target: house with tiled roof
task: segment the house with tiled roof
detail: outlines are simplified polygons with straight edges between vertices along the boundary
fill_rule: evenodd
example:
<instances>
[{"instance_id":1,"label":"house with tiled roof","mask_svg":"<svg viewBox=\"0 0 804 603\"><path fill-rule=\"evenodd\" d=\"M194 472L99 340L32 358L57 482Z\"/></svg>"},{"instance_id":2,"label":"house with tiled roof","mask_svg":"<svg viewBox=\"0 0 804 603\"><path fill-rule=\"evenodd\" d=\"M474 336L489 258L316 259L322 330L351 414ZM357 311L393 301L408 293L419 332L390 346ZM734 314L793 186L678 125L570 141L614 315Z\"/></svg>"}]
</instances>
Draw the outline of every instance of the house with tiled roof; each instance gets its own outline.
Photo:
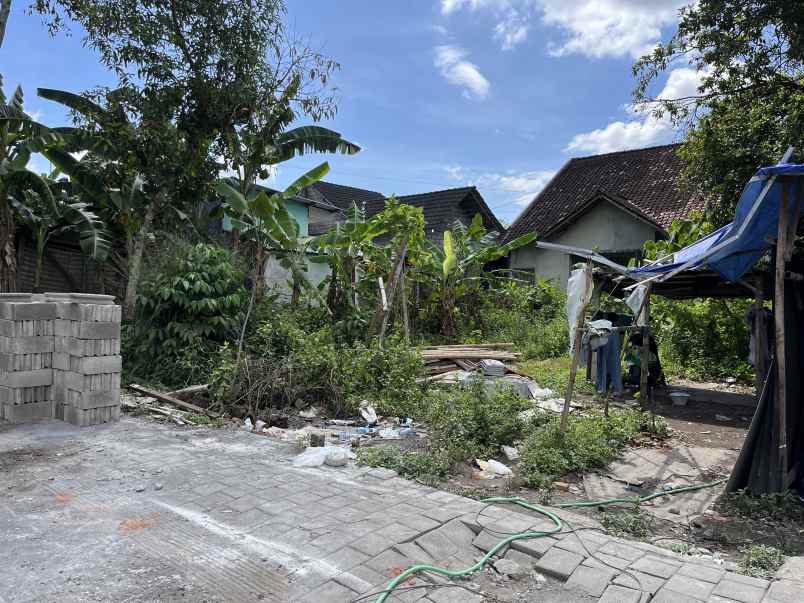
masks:
<instances>
[{"instance_id":1,"label":"house with tiled roof","mask_svg":"<svg viewBox=\"0 0 804 603\"><path fill-rule=\"evenodd\" d=\"M399 202L423 209L426 237L439 245L443 239L443 234L456 220L468 226L476 214L480 214L487 230L502 233L504 228L475 187L470 186L402 196L398 196ZM355 202L370 217L382 211L385 205L386 197L378 192L326 182L318 182L302 190L303 197L337 206L344 212ZM310 234L319 234L327 230L333 223L324 221L314 222L311 213ZM336 215L322 214L323 219L337 219Z\"/></svg>"},{"instance_id":2,"label":"house with tiled roof","mask_svg":"<svg viewBox=\"0 0 804 603\"><path fill-rule=\"evenodd\" d=\"M624 265L632 258L640 259L645 241L664 239L672 222L704 208L702 197L684 190L680 183L684 163L677 153L679 144L674 144L570 159L527 207L506 232L504 240L510 240L527 233L537 232L537 240L594 250ZM509 259L510 268L534 273L538 277L554 280L565 287L571 267L579 259L570 255L529 245L513 251Z\"/></svg>"}]
</instances>

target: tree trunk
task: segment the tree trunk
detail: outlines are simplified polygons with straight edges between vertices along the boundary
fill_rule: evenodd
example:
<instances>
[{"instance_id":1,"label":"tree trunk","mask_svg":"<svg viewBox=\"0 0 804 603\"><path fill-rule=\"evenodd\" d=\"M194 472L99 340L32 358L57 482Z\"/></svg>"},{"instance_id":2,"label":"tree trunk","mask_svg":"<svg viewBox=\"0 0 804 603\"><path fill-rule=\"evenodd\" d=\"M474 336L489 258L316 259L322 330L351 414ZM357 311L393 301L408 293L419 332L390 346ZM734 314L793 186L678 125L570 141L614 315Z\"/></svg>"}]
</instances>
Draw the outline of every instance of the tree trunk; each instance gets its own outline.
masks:
<instances>
[{"instance_id":1,"label":"tree trunk","mask_svg":"<svg viewBox=\"0 0 804 603\"><path fill-rule=\"evenodd\" d=\"M0 47L2 47L6 29L6 26L9 18L11 6L11 0L0 0Z\"/></svg>"},{"instance_id":2,"label":"tree trunk","mask_svg":"<svg viewBox=\"0 0 804 603\"><path fill-rule=\"evenodd\" d=\"M450 338L455 336L456 330L455 318L454 314L455 300L454 292L451 286L445 285L442 290L441 301L441 334L445 337Z\"/></svg>"},{"instance_id":3,"label":"tree trunk","mask_svg":"<svg viewBox=\"0 0 804 603\"><path fill-rule=\"evenodd\" d=\"M128 278L125 295L124 306L124 317L128 320L132 320L135 314L137 291L141 270L143 254L147 238L152 225L156 208L156 200L160 198L161 193L154 198L154 200L147 206L140 232L135 236L130 254L128 258Z\"/></svg>"},{"instance_id":4,"label":"tree trunk","mask_svg":"<svg viewBox=\"0 0 804 603\"><path fill-rule=\"evenodd\" d=\"M40 293L41 276L43 263L45 243L37 236L36 249L36 260L34 282L34 286L33 288L35 293Z\"/></svg>"},{"instance_id":5,"label":"tree trunk","mask_svg":"<svg viewBox=\"0 0 804 603\"><path fill-rule=\"evenodd\" d=\"M16 228L13 214L5 191L0 190L0 292L15 292L17 289L16 285L17 267L15 236L15 232Z\"/></svg>"}]
</instances>

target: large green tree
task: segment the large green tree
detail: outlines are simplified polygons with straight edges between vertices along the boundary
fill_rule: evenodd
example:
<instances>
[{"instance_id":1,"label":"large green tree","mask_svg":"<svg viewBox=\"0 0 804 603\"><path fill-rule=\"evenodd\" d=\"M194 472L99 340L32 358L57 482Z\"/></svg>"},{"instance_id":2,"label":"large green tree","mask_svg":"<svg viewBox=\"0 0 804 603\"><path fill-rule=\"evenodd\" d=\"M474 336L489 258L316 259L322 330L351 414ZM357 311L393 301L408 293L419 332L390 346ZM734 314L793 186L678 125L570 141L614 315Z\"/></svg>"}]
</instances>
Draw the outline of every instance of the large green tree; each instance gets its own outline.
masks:
<instances>
[{"instance_id":1,"label":"large green tree","mask_svg":"<svg viewBox=\"0 0 804 603\"><path fill-rule=\"evenodd\" d=\"M701 0L681 10L677 32L670 40L636 62L634 72L638 79L635 94L636 102L650 106L659 113L669 113L676 123L688 127L688 138L681 151L688 163L687 175L690 185L700 188L710 199L710 209L718 223L730 219L743 186L759 166L776 162L790 144L804 152L804 11L800 0ZM696 92L686 97L658 99L650 95L651 85L662 73L682 65L694 67L700 75L700 86Z\"/></svg>"}]
</instances>

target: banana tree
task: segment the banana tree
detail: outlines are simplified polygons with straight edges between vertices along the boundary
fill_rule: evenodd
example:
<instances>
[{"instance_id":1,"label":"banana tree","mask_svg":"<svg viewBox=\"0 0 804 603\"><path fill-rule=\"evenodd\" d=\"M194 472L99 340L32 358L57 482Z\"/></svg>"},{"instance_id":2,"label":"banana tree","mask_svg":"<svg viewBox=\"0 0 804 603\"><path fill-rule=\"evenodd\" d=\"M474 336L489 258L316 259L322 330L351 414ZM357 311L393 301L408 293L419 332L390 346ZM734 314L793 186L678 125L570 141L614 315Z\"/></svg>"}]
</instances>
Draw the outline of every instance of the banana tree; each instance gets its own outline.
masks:
<instances>
[{"instance_id":1,"label":"banana tree","mask_svg":"<svg viewBox=\"0 0 804 603\"><path fill-rule=\"evenodd\" d=\"M286 204L300 193L302 188L313 184L329 173L329 165L325 162L301 176L283 191L270 194L264 190L249 198L226 181L220 181L215 189L223 199L222 209L230 218L233 226L239 230L242 236L254 241L257 251L254 269L254 286L238 348L238 357L241 350L246 326L252 309L257 288L256 284L264 278L265 252L273 255L290 274L289 284L292 289L292 303L298 303L301 292L305 289L315 292L306 277L307 268L305 242L300 236L298 223L288 211Z\"/></svg>"},{"instance_id":2,"label":"banana tree","mask_svg":"<svg viewBox=\"0 0 804 603\"><path fill-rule=\"evenodd\" d=\"M431 247L431 256L434 264L441 268L436 293L440 306L441 333L447 337L453 337L456 333L455 307L459 298L480 287L484 267L491 262L506 256L513 250L528 244L537 238L535 233L529 233L502 245L497 242L497 233L487 231L483 225L481 216L477 213L468 228L458 220L443 234L443 246L439 248L435 246Z\"/></svg>"},{"instance_id":3,"label":"banana tree","mask_svg":"<svg viewBox=\"0 0 804 603\"><path fill-rule=\"evenodd\" d=\"M388 228L387 224L379 220L367 220L363 211L354 203L346 212L345 220L333 225L328 232L313 238L308 242L308 248L318 253L310 260L319 263L326 263L329 267L327 303L334 320L344 319L348 314L355 315L359 312L359 281L361 273L365 273L377 249L373 244L374 239L386 232Z\"/></svg>"},{"instance_id":4,"label":"banana tree","mask_svg":"<svg viewBox=\"0 0 804 603\"><path fill-rule=\"evenodd\" d=\"M0 292L14 291L16 287L16 267L15 222L12 207L9 200L8 185L18 172L25 172L35 143L44 143L57 137L47 128L30 117L24 110L23 93L21 88L17 87L11 97L7 99L2 90L2 76L0 76Z\"/></svg>"},{"instance_id":5,"label":"banana tree","mask_svg":"<svg viewBox=\"0 0 804 603\"><path fill-rule=\"evenodd\" d=\"M82 203L70 196L68 191L69 183L61 183L49 181L31 172L17 171L9 180L9 200L23 226L29 230L35 242L36 258L34 281L34 291L39 292L43 262L46 245L54 238L60 235L73 232L78 233L82 251L96 261L104 261L108 255L110 244L103 222L91 211L86 203Z\"/></svg>"},{"instance_id":6,"label":"banana tree","mask_svg":"<svg viewBox=\"0 0 804 603\"><path fill-rule=\"evenodd\" d=\"M162 190L148 196L144 191L145 179L127 165L128 151L137 137L137 129L119 106L104 107L84 96L61 90L39 88L37 93L40 97L62 104L84 118L92 127L87 128L65 127L51 129L59 138L58 144L45 145L41 151L60 171L68 175L82 195L91 202L108 224L118 226L123 232L126 244L127 275L124 308L126 317L133 316L145 245L150 234L158 206L165 203L167 194ZM86 155L79 160L73 154L85 150ZM109 97L115 98L114 90Z\"/></svg>"}]
</instances>

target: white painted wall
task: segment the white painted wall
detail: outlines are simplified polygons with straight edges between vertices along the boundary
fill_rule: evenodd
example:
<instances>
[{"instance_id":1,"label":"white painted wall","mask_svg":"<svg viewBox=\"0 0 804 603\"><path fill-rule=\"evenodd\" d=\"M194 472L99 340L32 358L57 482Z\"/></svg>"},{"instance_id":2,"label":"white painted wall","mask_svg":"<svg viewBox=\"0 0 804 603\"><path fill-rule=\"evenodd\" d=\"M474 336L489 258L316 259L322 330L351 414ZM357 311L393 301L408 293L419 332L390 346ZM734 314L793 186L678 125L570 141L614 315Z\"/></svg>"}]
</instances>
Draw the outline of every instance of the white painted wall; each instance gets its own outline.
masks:
<instances>
[{"instance_id":1,"label":"white painted wall","mask_svg":"<svg viewBox=\"0 0 804 603\"><path fill-rule=\"evenodd\" d=\"M275 257L270 256L265 263L264 276L267 291L279 294L280 298L286 301L291 299L292 289L289 284L290 278L290 271L283 268ZM307 279L315 286L321 283L329 274L329 266L325 263L314 263L307 260Z\"/></svg>"},{"instance_id":2,"label":"white painted wall","mask_svg":"<svg viewBox=\"0 0 804 603\"><path fill-rule=\"evenodd\" d=\"M586 213L568 228L557 235L546 240L550 242L606 252L626 251L641 248L646 241L656 239L657 229L607 201L601 200L598 204ZM534 269L537 275L543 278L556 281L562 288L566 288L572 257L563 253L540 249L530 245L511 252L510 267L514 269Z\"/></svg>"}]
</instances>

